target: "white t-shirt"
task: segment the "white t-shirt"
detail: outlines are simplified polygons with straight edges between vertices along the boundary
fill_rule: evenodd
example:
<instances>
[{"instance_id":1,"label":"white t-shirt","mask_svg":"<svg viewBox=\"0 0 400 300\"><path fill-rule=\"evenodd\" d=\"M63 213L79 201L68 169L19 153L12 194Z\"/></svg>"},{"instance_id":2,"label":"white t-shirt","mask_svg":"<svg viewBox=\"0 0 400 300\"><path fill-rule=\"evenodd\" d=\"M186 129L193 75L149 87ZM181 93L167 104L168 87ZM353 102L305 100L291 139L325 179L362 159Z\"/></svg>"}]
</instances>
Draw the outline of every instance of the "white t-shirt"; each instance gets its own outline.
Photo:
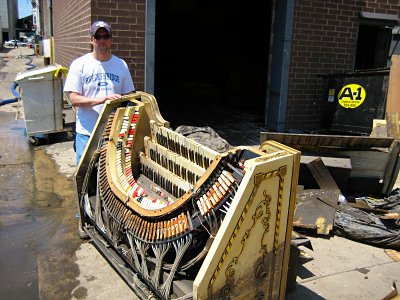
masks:
<instances>
[{"instance_id":1,"label":"white t-shirt","mask_svg":"<svg viewBox=\"0 0 400 300\"><path fill-rule=\"evenodd\" d=\"M75 92L90 98L98 98L112 94L126 94L135 90L134 85L126 62L114 55L106 62L102 62L95 59L90 52L89 53L73 61L68 71L68 75L64 87L64 92ZM102 110L103 104L87 107L78 107L76 121L76 132L82 134L90 136L97 121L99 114Z\"/></svg>"}]
</instances>

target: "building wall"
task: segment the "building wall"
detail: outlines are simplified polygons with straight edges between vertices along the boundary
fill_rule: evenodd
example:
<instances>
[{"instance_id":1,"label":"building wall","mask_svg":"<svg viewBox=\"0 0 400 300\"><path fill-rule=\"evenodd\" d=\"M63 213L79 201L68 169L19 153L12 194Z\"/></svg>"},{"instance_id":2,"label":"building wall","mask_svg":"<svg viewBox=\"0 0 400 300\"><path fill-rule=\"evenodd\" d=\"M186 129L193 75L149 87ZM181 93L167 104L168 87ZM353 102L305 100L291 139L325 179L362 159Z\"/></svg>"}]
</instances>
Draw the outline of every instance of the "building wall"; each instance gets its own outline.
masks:
<instances>
[{"instance_id":1,"label":"building wall","mask_svg":"<svg viewBox=\"0 0 400 300\"><path fill-rule=\"evenodd\" d=\"M91 1L87 0L74 0L70 1L58 0L53 0L52 4L53 8L53 32L55 51L55 62L67 67L69 66L72 61L81 55L90 51L89 36L89 30L91 22Z\"/></svg>"},{"instance_id":2,"label":"building wall","mask_svg":"<svg viewBox=\"0 0 400 300\"><path fill-rule=\"evenodd\" d=\"M0 49L4 48L3 47L3 45L5 41L3 41L2 27L2 23L1 21L2 17L0 14Z\"/></svg>"},{"instance_id":3,"label":"building wall","mask_svg":"<svg viewBox=\"0 0 400 300\"><path fill-rule=\"evenodd\" d=\"M89 40L89 31L91 23L96 20L103 20L111 24L113 32L113 44L112 49L113 53L126 61L128 65L137 90L144 90L145 48L144 49L145 38L145 0L138 0L134 1L130 0L105 1L97 0L73 0L69 1L61 0L53 0L53 33L55 44L55 62L68 67L73 60L82 55L91 51Z\"/></svg>"},{"instance_id":4,"label":"building wall","mask_svg":"<svg viewBox=\"0 0 400 300\"><path fill-rule=\"evenodd\" d=\"M339 73L353 71L359 22L359 12L366 12L399 15L400 11L399 1L395 0L328 0L324 1L314 0L297 0L295 9L289 85L286 120L286 130L293 129L314 130L319 128L325 103L322 88L323 84L322 79L317 79L317 74Z\"/></svg>"},{"instance_id":5,"label":"building wall","mask_svg":"<svg viewBox=\"0 0 400 300\"><path fill-rule=\"evenodd\" d=\"M39 1L37 0L33 0L32 3L32 10L33 24L33 28L35 32L35 38L43 38L44 33L42 29L42 20L44 19L41 13L43 14L43 9L44 8L40 9L40 4L44 2L42 0L39 4ZM38 42L38 40L35 41Z\"/></svg>"},{"instance_id":6,"label":"building wall","mask_svg":"<svg viewBox=\"0 0 400 300\"><path fill-rule=\"evenodd\" d=\"M19 37L17 34L16 29L16 25L18 18L18 1L13 1L9 0L9 3L8 8L9 8L8 12L9 30L9 34L13 36L13 38L18 39Z\"/></svg>"},{"instance_id":7,"label":"building wall","mask_svg":"<svg viewBox=\"0 0 400 300\"><path fill-rule=\"evenodd\" d=\"M2 23L1 28L2 26L2 37L5 39L10 40L16 38L17 38L16 33L16 24L18 17L18 3L17 1L7 0L0 0L0 20Z\"/></svg>"},{"instance_id":8,"label":"building wall","mask_svg":"<svg viewBox=\"0 0 400 300\"><path fill-rule=\"evenodd\" d=\"M8 29L9 26L8 21L8 9L7 0L0 0L0 9L1 23L2 27L4 30Z\"/></svg>"}]
</instances>

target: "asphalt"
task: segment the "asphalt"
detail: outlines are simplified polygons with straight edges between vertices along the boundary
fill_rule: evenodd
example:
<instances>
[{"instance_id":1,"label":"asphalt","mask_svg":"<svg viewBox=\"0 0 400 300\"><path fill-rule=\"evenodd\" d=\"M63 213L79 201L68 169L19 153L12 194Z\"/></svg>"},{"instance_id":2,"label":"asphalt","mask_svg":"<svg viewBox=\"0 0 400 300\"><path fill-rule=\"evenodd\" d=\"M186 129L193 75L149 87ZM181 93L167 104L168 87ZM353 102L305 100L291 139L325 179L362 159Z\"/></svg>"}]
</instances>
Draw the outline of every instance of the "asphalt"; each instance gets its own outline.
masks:
<instances>
[{"instance_id":1,"label":"asphalt","mask_svg":"<svg viewBox=\"0 0 400 300\"><path fill-rule=\"evenodd\" d=\"M75 171L74 154L71 141L63 140L35 147L28 144L23 117L23 104L14 103L0 106L0 191L0 299L136 299L128 287L98 252L91 242L80 240L77 235L77 225L76 214L77 210L76 197L73 187L73 176ZM302 253L297 270L295 290L287 294L287 299L381 299L391 292L393 283L400 287L400 263L393 260L383 249L356 242L337 236L328 239L309 236L313 250L301 246ZM0 51L0 99L13 98L10 88L17 73L25 71L27 62L31 61L39 68L43 66L43 57L34 57L32 49L20 48L16 49L6 48Z\"/></svg>"}]
</instances>

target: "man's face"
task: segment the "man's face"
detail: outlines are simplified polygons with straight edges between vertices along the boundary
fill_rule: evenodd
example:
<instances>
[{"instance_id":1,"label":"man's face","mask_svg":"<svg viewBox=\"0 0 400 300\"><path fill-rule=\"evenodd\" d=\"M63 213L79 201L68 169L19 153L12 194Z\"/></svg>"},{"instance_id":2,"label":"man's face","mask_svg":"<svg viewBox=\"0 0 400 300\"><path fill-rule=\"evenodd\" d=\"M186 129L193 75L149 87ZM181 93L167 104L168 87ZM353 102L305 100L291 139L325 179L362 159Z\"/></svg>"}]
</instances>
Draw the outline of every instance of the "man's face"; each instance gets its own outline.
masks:
<instances>
[{"instance_id":1,"label":"man's face","mask_svg":"<svg viewBox=\"0 0 400 300\"><path fill-rule=\"evenodd\" d=\"M112 42L112 38L108 31L103 28L101 28L97 30L95 35L91 37L91 43L96 51L105 52L110 51L111 46Z\"/></svg>"}]
</instances>

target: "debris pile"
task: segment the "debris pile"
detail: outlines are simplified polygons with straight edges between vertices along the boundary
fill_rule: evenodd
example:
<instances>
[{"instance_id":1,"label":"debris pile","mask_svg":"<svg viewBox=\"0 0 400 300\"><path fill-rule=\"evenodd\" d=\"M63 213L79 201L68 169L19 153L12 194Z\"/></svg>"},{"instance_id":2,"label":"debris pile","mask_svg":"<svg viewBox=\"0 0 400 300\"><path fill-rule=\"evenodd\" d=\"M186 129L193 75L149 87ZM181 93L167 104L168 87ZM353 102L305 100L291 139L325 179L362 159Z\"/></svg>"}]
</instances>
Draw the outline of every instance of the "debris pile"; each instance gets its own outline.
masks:
<instances>
[{"instance_id":1,"label":"debris pile","mask_svg":"<svg viewBox=\"0 0 400 300\"><path fill-rule=\"evenodd\" d=\"M299 150L302 152L298 191L294 221L294 230L304 234L317 235L328 237L334 234L360 242L380 247L400 250L400 193L398 189L392 190L398 176L400 162L399 158L400 146L399 140L392 138L382 137L319 135L267 133L261 133L261 141L274 140Z\"/></svg>"}]
</instances>

